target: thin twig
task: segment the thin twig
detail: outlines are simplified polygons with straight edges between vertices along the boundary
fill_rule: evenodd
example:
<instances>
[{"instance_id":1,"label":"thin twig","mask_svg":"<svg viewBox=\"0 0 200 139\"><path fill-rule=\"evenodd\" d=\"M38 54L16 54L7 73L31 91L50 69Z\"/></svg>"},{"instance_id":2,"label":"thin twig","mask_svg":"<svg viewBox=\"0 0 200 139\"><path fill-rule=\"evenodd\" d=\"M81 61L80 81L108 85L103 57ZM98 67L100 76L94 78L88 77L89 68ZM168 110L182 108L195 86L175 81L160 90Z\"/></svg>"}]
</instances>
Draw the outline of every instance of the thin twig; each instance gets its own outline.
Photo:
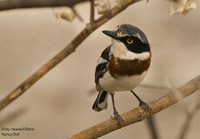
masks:
<instances>
[{"instance_id":1,"label":"thin twig","mask_svg":"<svg viewBox=\"0 0 200 139\"><path fill-rule=\"evenodd\" d=\"M130 5L140 1L142 0L129 0L122 6L116 6L112 8L109 12L103 15L99 18L93 23L91 24L92 23L87 24L87 25L65 48L52 58L45 64L23 82L15 89L11 92L3 99L0 102L0 111L20 96L34 84L43 76L58 64L68 56L75 51L82 42L93 32L99 27L121 12L125 9Z\"/></svg>"},{"instance_id":2,"label":"thin twig","mask_svg":"<svg viewBox=\"0 0 200 139\"><path fill-rule=\"evenodd\" d=\"M10 112L6 115L3 117L1 115L0 120L0 128L4 126L6 126L14 122L14 121L18 121L20 118L22 116L29 110L25 108L19 108L17 109L16 109Z\"/></svg>"},{"instance_id":3,"label":"thin twig","mask_svg":"<svg viewBox=\"0 0 200 139\"><path fill-rule=\"evenodd\" d=\"M94 0L90 0L90 23L93 23L95 20L95 11L94 4Z\"/></svg>"},{"instance_id":4,"label":"thin twig","mask_svg":"<svg viewBox=\"0 0 200 139\"><path fill-rule=\"evenodd\" d=\"M151 138L152 139L159 139L160 138L158 133L159 133L157 129L156 122L155 121L155 117L154 116L150 116L150 117L146 119L146 122L150 132Z\"/></svg>"},{"instance_id":5,"label":"thin twig","mask_svg":"<svg viewBox=\"0 0 200 139\"><path fill-rule=\"evenodd\" d=\"M1 11L4 10L18 9L25 8L37 8L41 7L39 8L48 7L59 7L63 6L74 7L76 4L88 1L90 0L0 0L0 9Z\"/></svg>"},{"instance_id":6,"label":"thin twig","mask_svg":"<svg viewBox=\"0 0 200 139\"><path fill-rule=\"evenodd\" d=\"M200 102L198 98L198 101L195 106L193 110L192 111L186 110L185 109L186 115L186 120L181 129L181 131L179 135L178 139L185 139L187 134L188 134L189 130L191 126L192 121L194 118L194 117L196 114L200 109Z\"/></svg>"},{"instance_id":7,"label":"thin twig","mask_svg":"<svg viewBox=\"0 0 200 139\"><path fill-rule=\"evenodd\" d=\"M85 22L84 21L80 14L79 14L75 8L76 7L72 7L72 10L77 17L81 22Z\"/></svg>"},{"instance_id":8,"label":"thin twig","mask_svg":"<svg viewBox=\"0 0 200 139\"><path fill-rule=\"evenodd\" d=\"M124 123L122 126L118 126L114 118L109 118L109 119L94 126L84 130L68 138L69 139L92 139L100 137L109 133L113 131L117 130L134 123L138 122L147 118L153 114L155 114L178 102L184 98L192 94L198 90L200 90L200 75L196 77L188 82L184 85L177 89L175 93L182 93L180 94L184 97L180 98L176 98L174 95L174 93L169 93L166 95L150 103L149 104L152 110L152 112L146 111L141 107L136 108L132 110L121 115L123 119Z\"/></svg>"}]
</instances>

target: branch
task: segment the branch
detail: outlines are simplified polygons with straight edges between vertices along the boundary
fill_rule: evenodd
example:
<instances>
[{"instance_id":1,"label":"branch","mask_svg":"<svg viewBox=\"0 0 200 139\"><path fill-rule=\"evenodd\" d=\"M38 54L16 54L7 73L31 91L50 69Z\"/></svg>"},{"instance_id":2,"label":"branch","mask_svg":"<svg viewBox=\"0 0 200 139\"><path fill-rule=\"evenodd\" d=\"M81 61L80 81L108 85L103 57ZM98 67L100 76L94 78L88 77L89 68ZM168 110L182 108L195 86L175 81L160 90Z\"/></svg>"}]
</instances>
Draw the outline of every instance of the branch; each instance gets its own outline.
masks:
<instances>
[{"instance_id":1,"label":"branch","mask_svg":"<svg viewBox=\"0 0 200 139\"><path fill-rule=\"evenodd\" d=\"M90 23L93 23L95 20L95 13L94 4L94 0L90 0Z\"/></svg>"},{"instance_id":2,"label":"branch","mask_svg":"<svg viewBox=\"0 0 200 139\"><path fill-rule=\"evenodd\" d=\"M155 117L154 116L150 116L150 117L146 119L146 121L148 128L150 132L151 139L159 139L160 138L158 132L155 120Z\"/></svg>"},{"instance_id":3,"label":"branch","mask_svg":"<svg viewBox=\"0 0 200 139\"><path fill-rule=\"evenodd\" d=\"M13 9L26 8L30 8L47 7L54 7L65 6L74 7L76 4L87 1L89 0L0 0L0 10L8 10Z\"/></svg>"},{"instance_id":4,"label":"branch","mask_svg":"<svg viewBox=\"0 0 200 139\"><path fill-rule=\"evenodd\" d=\"M0 120L0 128L1 128L12 123L13 122L19 120L22 115L23 117L24 113L25 115L28 109L24 108L19 108L21 109L16 109L13 111L2 117L1 115Z\"/></svg>"},{"instance_id":5,"label":"branch","mask_svg":"<svg viewBox=\"0 0 200 139\"><path fill-rule=\"evenodd\" d=\"M200 75L199 75L182 86L176 90L177 91L172 93L170 92L166 95L150 103L149 106L151 107L152 111L152 113L146 111L142 108L141 107L135 108L132 110L121 115L124 121L124 125L120 126L117 126L116 122L113 118L109 118L109 119L83 131L75 135L68 138L69 139L92 139L100 137L118 129L120 129L131 124L138 122L147 118L151 116L151 114L155 114L178 102L184 98L192 94L198 90L200 90ZM178 94L182 96L180 99L180 97L178 98L175 97L176 94Z\"/></svg>"},{"instance_id":6,"label":"branch","mask_svg":"<svg viewBox=\"0 0 200 139\"><path fill-rule=\"evenodd\" d=\"M15 89L3 99L0 102L0 111L20 96L34 84L43 76L58 64L68 56L75 51L82 42L93 32L99 27L121 12L125 9L130 5L140 1L141 0L130 0L120 6L116 6L114 7L105 14L103 15L92 23L87 24L87 25L66 47L55 56L51 59L34 73L27 79L23 82Z\"/></svg>"},{"instance_id":7,"label":"branch","mask_svg":"<svg viewBox=\"0 0 200 139\"><path fill-rule=\"evenodd\" d=\"M178 139L185 139L187 134L188 134L189 130L191 126L192 120L195 118L193 117L197 115L196 114L200 109L200 102L198 98L198 101L193 110L192 111L186 110L188 109L185 110L186 114L186 120L181 129L180 135L179 135Z\"/></svg>"}]
</instances>

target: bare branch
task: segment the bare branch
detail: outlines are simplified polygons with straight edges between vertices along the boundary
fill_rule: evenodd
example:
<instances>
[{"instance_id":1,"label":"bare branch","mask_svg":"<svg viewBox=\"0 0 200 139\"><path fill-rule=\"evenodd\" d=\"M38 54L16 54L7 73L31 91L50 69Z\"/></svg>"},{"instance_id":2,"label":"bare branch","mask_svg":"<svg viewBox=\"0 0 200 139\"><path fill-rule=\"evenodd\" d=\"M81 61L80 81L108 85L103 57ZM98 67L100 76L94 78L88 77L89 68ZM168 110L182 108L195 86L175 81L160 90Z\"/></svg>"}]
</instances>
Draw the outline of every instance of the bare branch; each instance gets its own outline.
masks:
<instances>
[{"instance_id":1,"label":"bare branch","mask_svg":"<svg viewBox=\"0 0 200 139\"><path fill-rule=\"evenodd\" d=\"M94 4L94 0L90 0L90 23L93 23L95 20L95 13Z\"/></svg>"},{"instance_id":2,"label":"bare branch","mask_svg":"<svg viewBox=\"0 0 200 139\"><path fill-rule=\"evenodd\" d=\"M31 8L48 7L54 7L65 6L74 7L76 4L87 1L89 0L0 0L0 10L8 10L12 9L27 8Z\"/></svg>"},{"instance_id":3,"label":"bare branch","mask_svg":"<svg viewBox=\"0 0 200 139\"><path fill-rule=\"evenodd\" d=\"M146 119L147 126L148 126L151 137L151 139L159 139L160 138L158 133L159 133L157 129L156 123L155 120L155 116L150 116L150 117Z\"/></svg>"},{"instance_id":4,"label":"bare branch","mask_svg":"<svg viewBox=\"0 0 200 139\"><path fill-rule=\"evenodd\" d=\"M84 130L77 134L68 138L69 139L92 139L100 137L118 129L120 129L131 124L138 122L145 119L146 118L151 116L151 114L155 114L159 112L176 103L186 97L192 94L198 90L200 89L200 75L196 77L188 82L184 85L177 89L175 93L182 93L180 94L184 97L180 98L176 98L174 95L174 93L169 93L166 95L150 103L149 106L151 107L152 111L152 113L146 111L145 112L143 108L139 107L132 110L121 115L124 121L124 125L120 126L117 125L115 120L113 119L115 118L109 118L109 119L94 126Z\"/></svg>"},{"instance_id":5,"label":"bare branch","mask_svg":"<svg viewBox=\"0 0 200 139\"><path fill-rule=\"evenodd\" d=\"M15 121L19 120L21 116L23 116L27 111L27 109L25 108L18 108L20 109L15 109L15 110L9 113L5 116L3 118L1 115L0 120L0 128L9 124L10 124Z\"/></svg>"},{"instance_id":6,"label":"bare branch","mask_svg":"<svg viewBox=\"0 0 200 139\"><path fill-rule=\"evenodd\" d=\"M74 13L81 22L85 22L84 21L80 14L76 11L75 7L72 7L72 9Z\"/></svg>"},{"instance_id":7,"label":"bare branch","mask_svg":"<svg viewBox=\"0 0 200 139\"><path fill-rule=\"evenodd\" d=\"M0 102L0 111L20 96L34 84L43 76L49 71L53 68L68 56L75 51L82 42L93 32L99 27L108 21L113 17L121 12L125 9L130 5L140 1L141 0L129 0L122 6L117 6L113 7L110 11L103 15L99 18L95 21L97 22L87 24L87 25L66 47L55 56L51 59L34 73L27 79L23 82L15 89L2 100Z\"/></svg>"},{"instance_id":8,"label":"bare branch","mask_svg":"<svg viewBox=\"0 0 200 139\"><path fill-rule=\"evenodd\" d=\"M181 131L179 135L178 139L185 139L187 134L188 134L188 132L191 126L192 121L197 112L200 110L200 102L198 98L198 101L195 105L194 109L191 111L186 110L188 109L185 110L186 114L186 120L183 126L182 127Z\"/></svg>"}]
</instances>

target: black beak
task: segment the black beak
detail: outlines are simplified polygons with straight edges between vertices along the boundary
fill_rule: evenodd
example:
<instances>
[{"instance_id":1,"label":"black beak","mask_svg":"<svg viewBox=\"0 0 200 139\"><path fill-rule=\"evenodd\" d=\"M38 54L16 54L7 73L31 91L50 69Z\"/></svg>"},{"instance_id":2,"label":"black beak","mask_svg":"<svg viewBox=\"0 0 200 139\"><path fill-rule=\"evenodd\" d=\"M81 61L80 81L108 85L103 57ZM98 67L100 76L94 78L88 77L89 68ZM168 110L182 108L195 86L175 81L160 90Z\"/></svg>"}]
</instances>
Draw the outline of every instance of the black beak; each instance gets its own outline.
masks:
<instances>
[{"instance_id":1,"label":"black beak","mask_svg":"<svg viewBox=\"0 0 200 139\"><path fill-rule=\"evenodd\" d=\"M117 39L118 39L117 34L117 32L115 31L104 30L103 32L102 30L103 33L112 38Z\"/></svg>"}]
</instances>

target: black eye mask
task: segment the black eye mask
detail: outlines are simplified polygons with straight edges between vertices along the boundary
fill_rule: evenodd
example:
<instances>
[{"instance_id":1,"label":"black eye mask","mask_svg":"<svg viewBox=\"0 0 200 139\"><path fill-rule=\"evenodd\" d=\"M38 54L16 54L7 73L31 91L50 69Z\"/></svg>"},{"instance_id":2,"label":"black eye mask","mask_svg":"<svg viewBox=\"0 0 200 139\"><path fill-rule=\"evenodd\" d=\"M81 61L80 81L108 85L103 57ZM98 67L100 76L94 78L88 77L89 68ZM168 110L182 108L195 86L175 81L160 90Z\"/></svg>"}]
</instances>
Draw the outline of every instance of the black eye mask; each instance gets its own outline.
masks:
<instances>
[{"instance_id":1,"label":"black eye mask","mask_svg":"<svg viewBox=\"0 0 200 139\"><path fill-rule=\"evenodd\" d=\"M149 44L143 43L139 38L130 36L125 36L127 37L123 37L119 38L119 41L123 42L124 44L127 48L129 50L132 52L137 53L149 52L150 51L150 47ZM132 40L132 43L128 42Z\"/></svg>"}]
</instances>

